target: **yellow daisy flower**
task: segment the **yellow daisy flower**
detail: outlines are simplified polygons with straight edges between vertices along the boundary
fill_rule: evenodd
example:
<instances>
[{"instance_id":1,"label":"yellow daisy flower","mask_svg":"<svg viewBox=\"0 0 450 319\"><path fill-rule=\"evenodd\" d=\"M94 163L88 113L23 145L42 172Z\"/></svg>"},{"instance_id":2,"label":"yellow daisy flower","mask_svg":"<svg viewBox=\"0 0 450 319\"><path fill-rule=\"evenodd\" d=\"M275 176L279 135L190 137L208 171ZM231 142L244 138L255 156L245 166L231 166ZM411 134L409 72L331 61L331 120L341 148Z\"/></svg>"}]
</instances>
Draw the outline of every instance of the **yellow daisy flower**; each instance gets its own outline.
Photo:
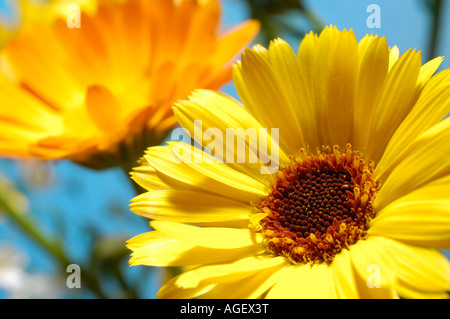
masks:
<instances>
[{"instance_id":1,"label":"yellow daisy flower","mask_svg":"<svg viewBox=\"0 0 450 319\"><path fill-rule=\"evenodd\" d=\"M130 265L183 266L187 270L163 285L157 296L163 298L385 298L397 297L416 298L447 297L450 290L450 263L438 250L450 247L450 118L443 120L450 110L450 68L432 77L443 59L437 58L421 66L421 53L411 49L400 56L397 47L389 48L385 38L371 35L357 41L353 32L327 26L319 35L310 33L302 40L297 56L287 43L280 39L272 41L268 50L260 46L247 50L234 68L234 81L244 106L224 94L200 89L174 107L179 122L205 150L199 150L181 142L149 148L132 174L133 180L149 191L133 199L130 210L151 220L152 231L129 239ZM224 141L232 141L220 148L220 131ZM231 139L224 133L234 131Z\"/></svg>"},{"instance_id":2,"label":"yellow daisy flower","mask_svg":"<svg viewBox=\"0 0 450 319\"><path fill-rule=\"evenodd\" d=\"M179 99L186 98L194 88L217 89L231 78L232 59L257 33L259 24L251 19L224 34L218 36L218 24L220 16L220 4L215 0L184 0L180 1L130 0L122 3L107 3L100 5L96 14L92 16L82 12L80 28L69 28L66 19L58 19L52 27L36 26L25 28L21 34L7 45L2 53L2 67L3 73L0 77L0 154L4 156L39 157L43 159L58 159L67 158L89 166L102 168L119 163L135 163L146 147L159 144L177 123L171 108L172 104Z\"/></svg>"}]
</instances>

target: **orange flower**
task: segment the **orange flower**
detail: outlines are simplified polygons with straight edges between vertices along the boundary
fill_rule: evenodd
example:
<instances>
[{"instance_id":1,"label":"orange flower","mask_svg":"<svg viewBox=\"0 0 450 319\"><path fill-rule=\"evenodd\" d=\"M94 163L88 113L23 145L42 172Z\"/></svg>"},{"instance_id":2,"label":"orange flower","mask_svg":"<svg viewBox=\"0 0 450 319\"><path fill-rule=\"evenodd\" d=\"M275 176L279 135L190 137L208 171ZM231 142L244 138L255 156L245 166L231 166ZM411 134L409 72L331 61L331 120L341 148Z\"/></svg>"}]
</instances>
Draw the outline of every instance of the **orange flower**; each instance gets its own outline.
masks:
<instances>
[{"instance_id":1,"label":"orange flower","mask_svg":"<svg viewBox=\"0 0 450 319\"><path fill-rule=\"evenodd\" d=\"M170 1L146 0L130 0L123 3L102 4L94 16L81 13L81 28L69 28L65 19L57 20L53 27L37 26L24 29L18 37L8 44L2 53L2 67L3 73L0 77L0 154L5 156L38 157L45 159L58 159L67 158L91 167L102 168L114 165L133 165L146 147L152 144L159 144L176 124L171 107L178 100L186 97L195 88L217 89L231 78L231 61L259 30L259 24L255 21L248 21L223 35L218 36L218 25L220 14L220 5L216 0L196 1L192 0Z\"/></svg>"}]
</instances>

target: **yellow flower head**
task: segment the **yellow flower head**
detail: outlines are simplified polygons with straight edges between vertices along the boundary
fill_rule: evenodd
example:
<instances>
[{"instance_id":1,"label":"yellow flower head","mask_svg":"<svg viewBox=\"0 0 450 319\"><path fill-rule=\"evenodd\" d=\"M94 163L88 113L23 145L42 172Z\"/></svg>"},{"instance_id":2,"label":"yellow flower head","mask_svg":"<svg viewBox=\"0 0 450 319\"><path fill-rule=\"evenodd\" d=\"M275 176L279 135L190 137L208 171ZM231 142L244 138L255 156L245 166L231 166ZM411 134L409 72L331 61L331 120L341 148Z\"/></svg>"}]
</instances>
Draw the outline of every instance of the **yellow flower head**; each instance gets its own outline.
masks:
<instances>
[{"instance_id":1,"label":"yellow flower head","mask_svg":"<svg viewBox=\"0 0 450 319\"><path fill-rule=\"evenodd\" d=\"M205 150L200 150L179 142L148 148L132 178L149 191L133 199L130 210L151 220L152 231L130 239L127 246L132 250L131 265L186 266L187 270L164 285L157 295L162 298L188 298L201 296L207 298L334 298L447 297L450 290L450 263L437 249L450 248L450 118L443 120L450 110L450 69L433 76L443 59L439 57L421 66L421 53L411 49L400 56L397 47L389 48L386 39L368 35L358 42L353 32L327 26L319 36L311 33L303 38L297 56L285 41L278 39L272 41L268 50L259 45L247 50L234 69L234 81L243 105L222 94L206 90L197 90L174 108L179 122Z\"/></svg>"},{"instance_id":2,"label":"yellow flower head","mask_svg":"<svg viewBox=\"0 0 450 319\"><path fill-rule=\"evenodd\" d=\"M132 163L146 147L160 143L170 129L177 125L171 107L178 99L185 98L195 88L205 88L216 89L231 78L231 60L252 38L260 28L256 21L248 21L223 35L218 36L218 24L220 16L220 6L216 0L201 1L187 0L178 1L130 0L117 3L105 3L99 6L96 14L92 16L82 12L80 19L80 28L70 28L67 19L58 19L51 28L35 25L25 28L18 37L9 43L2 53L2 67L4 75L0 75L0 99L2 106L0 112L0 154L6 156L39 157L43 159L56 159L67 158L90 166L101 167L116 165L118 161Z\"/></svg>"}]
</instances>

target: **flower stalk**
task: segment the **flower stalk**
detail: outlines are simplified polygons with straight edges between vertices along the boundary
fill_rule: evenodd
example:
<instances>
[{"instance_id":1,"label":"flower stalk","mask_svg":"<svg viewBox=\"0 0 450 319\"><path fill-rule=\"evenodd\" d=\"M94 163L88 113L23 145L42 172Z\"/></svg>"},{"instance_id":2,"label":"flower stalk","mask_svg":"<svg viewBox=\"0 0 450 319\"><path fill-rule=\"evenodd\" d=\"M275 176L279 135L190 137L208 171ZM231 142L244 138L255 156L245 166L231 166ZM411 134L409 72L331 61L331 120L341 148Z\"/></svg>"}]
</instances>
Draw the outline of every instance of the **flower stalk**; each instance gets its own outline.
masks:
<instances>
[{"instance_id":1,"label":"flower stalk","mask_svg":"<svg viewBox=\"0 0 450 319\"><path fill-rule=\"evenodd\" d=\"M41 228L37 226L37 222L31 220L29 213L23 214L12 207L4 198L0 196L0 206L5 213L20 227L22 231L30 237L51 255L60 265L62 271L64 272L67 266L75 263L65 254L63 249L58 240L51 238L40 232ZM91 291L101 298L107 298L107 297L100 287L97 279L88 272L83 272L83 283L87 285Z\"/></svg>"}]
</instances>

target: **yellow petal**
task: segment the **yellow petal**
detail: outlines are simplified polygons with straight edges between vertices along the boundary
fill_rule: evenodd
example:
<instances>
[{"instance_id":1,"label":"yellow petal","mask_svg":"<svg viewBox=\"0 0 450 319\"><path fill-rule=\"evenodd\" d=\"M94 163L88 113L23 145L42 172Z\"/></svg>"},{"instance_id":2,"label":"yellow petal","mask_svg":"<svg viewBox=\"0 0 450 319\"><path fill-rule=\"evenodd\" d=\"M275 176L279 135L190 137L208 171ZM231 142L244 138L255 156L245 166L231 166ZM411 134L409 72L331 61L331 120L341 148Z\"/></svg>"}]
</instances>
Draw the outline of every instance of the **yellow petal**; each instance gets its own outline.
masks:
<instances>
[{"instance_id":1,"label":"yellow petal","mask_svg":"<svg viewBox=\"0 0 450 319\"><path fill-rule=\"evenodd\" d=\"M317 44L317 58L315 88L316 92L317 122L317 129L322 132L323 145L338 145L343 148L349 142L351 131L353 124L355 96L356 92L359 66L359 57L357 41L355 36L352 30L339 32L334 26L333 28L325 28L320 35Z\"/></svg>"},{"instance_id":2,"label":"yellow petal","mask_svg":"<svg viewBox=\"0 0 450 319\"><path fill-rule=\"evenodd\" d=\"M383 155L378 164L374 173L374 178L384 180L392 170L406 155L417 147L417 142L422 141L418 137L433 126L440 122L450 111L450 68L439 73L428 81L420 95L414 107L392 137Z\"/></svg>"},{"instance_id":3,"label":"yellow petal","mask_svg":"<svg viewBox=\"0 0 450 319\"><path fill-rule=\"evenodd\" d=\"M360 298L396 298L394 289L396 269L395 261L393 257L390 253L389 248L392 244L391 240L380 237L368 237L368 240L361 240L350 247L350 254L353 266L355 270L355 280Z\"/></svg>"},{"instance_id":4,"label":"yellow petal","mask_svg":"<svg viewBox=\"0 0 450 319\"><path fill-rule=\"evenodd\" d=\"M34 156L32 155L31 155L28 149L28 143L24 142L20 142L2 141L0 139L0 151L2 152L3 156L8 157L8 156L15 157L20 156L25 158Z\"/></svg>"},{"instance_id":5,"label":"yellow petal","mask_svg":"<svg viewBox=\"0 0 450 319\"><path fill-rule=\"evenodd\" d=\"M389 72L385 80L372 115L369 125L369 133L368 140L370 141L366 153L368 158L376 162L378 161L391 137L412 108L411 100L415 92L416 84L420 69L420 54L413 51L408 51L400 57Z\"/></svg>"},{"instance_id":6,"label":"yellow petal","mask_svg":"<svg viewBox=\"0 0 450 319\"><path fill-rule=\"evenodd\" d=\"M352 264L350 253L347 249L344 249L336 255L332 262L333 276L335 283L337 293L337 297L343 299L359 299L358 289L356 283L354 271Z\"/></svg>"},{"instance_id":7,"label":"yellow petal","mask_svg":"<svg viewBox=\"0 0 450 319\"><path fill-rule=\"evenodd\" d=\"M450 284L450 265L447 259L440 253L434 250L420 248L403 244L397 241L386 238L378 237L369 237L369 239L352 246L350 250L354 265L359 274L361 279L359 285L362 298L381 298L396 297L396 294L388 296L393 293L392 287L396 290L405 291L404 287L410 291L436 293L442 293L449 290ZM363 280L367 280L364 286ZM376 284L379 280L379 286Z\"/></svg>"},{"instance_id":8,"label":"yellow petal","mask_svg":"<svg viewBox=\"0 0 450 319\"><path fill-rule=\"evenodd\" d=\"M374 37L365 51L364 55L360 55L362 60L360 70L356 95L354 119L354 137L352 145L354 148L364 152L367 145L371 143L369 140L369 128L368 124L373 114L375 106L383 84L387 75L389 59L389 49L385 38L378 39L378 37Z\"/></svg>"},{"instance_id":9,"label":"yellow petal","mask_svg":"<svg viewBox=\"0 0 450 319\"><path fill-rule=\"evenodd\" d=\"M42 26L33 26L33 28L28 28L5 48L5 54L7 59L12 63L16 75L24 85L37 95L49 105L56 110L58 110L80 106L83 102L83 87L76 81L77 77L73 74L78 74L75 65L70 63L66 53L49 29ZM45 50L41 49L45 46ZM52 52L51 56L48 52Z\"/></svg>"},{"instance_id":10,"label":"yellow petal","mask_svg":"<svg viewBox=\"0 0 450 319\"><path fill-rule=\"evenodd\" d=\"M437 70L443 61L445 59L442 57L438 57L429 61L422 66L419 74L417 83L418 87L422 88L433 75Z\"/></svg>"},{"instance_id":11,"label":"yellow petal","mask_svg":"<svg viewBox=\"0 0 450 319\"><path fill-rule=\"evenodd\" d=\"M285 258L279 257L274 258L272 257L267 258L259 257L248 257L236 261L236 262L228 264L205 266L188 271L176 277L161 288L157 295L160 298L183 298L195 296L201 292L210 289L204 289L217 284L237 281L250 276L268 268L275 267L284 262Z\"/></svg>"},{"instance_id":12,"label":"yellow petal","mask_svg":"<svg viewBox=\"0 0 450 319\"><path fill-rule=\"evenodd\" d=\"M448 164L450 160L450 145L448 142L450 139L450 118L448 118L423 133L415 142L415 148L410 150L406 157L394 168L384 183L375 200L374 204L374 208L379 211L391 202L428 183L446 175L450 174L450 167Z\"/></svg>"},{"instance_id":13,"label":"yellow petal","mask_svg":"<svg viewBox=\"0 0 450 319\"><path fill-rule=\"evenodd\" d=\"M294 266L286 267L277 272L277 282L269 291L267 295L267 299L323 299L336 298L337 296L333 275L333 269L328 265L322 264Z\"/></svg>"},{"instance_id":14,"label":"yellow petal","mask_svg":"<svg viewBox=\"0 0 450 319\"><path fill-rule=\"evenodd\" d=\"M182 54L179 56L181 65L185 65L189 61L198 61L198 59L205 59L207 56L206 52L210 52L213 43L215 39L216 31L220 16L220 5L215 1L207 1L203 5L196 2L183 1L177 5L178 9L174 14L179 17L176 21L178 23L172 26L172 39L170 39L174 46L180 46Z\"/></svg>"},{"instance_id":15,"label":"yellow petal","mask_svg":"<svg viewBox=\"0 0 450 319\"><path fill-rule=\"evenodd\" d=\"M244 173L235 170L225 163L217 162L217 159L213 156L191 145L180 142L168 142L170 148L172 152L173 159L177 160L197 172L197 174L201 174L230 187L234 190L239 190L241 193L256 194L260 196L265 196L267 192L266 185ZM240 200L240 197L235 197L239 200Z\"/></svg>"},{"instance_id":16,"label":"yellow petal","mask_svg":"<svg viewBox=\"0 0 450 319\"><path fill-rule=\"evenodd\" d=\"M280 87L283 91L279 93L286 97L286 104L283 103L291 114L293 123L292 126L296 129L288 134L295 134L296 130L300 132L304 138L304 144L301 143L301 137L291 145L291 152L295 153L302 147L309 147L313 149L321 146L318 139L314 105L310 103L307 90L307 86L304 79L300 76L301 74L300 66L297 57L286 41L279 39L271 41L268 52L268 57L278 82L281 84Z\"/></svg>"},{"instance_id":17,"label":"yellow petal","mask_svg":"<svg viewBox=\"0 0 450 319\"><path fill-rule=\"evenodd\" d=\"M228 199L223 197L202 192L171 190L155 190L155 191L144 193L134 198L130 207L132 212L149 219L163 220L200 225L210 225L236 227L246 227L249 222L249 216L253 210L251 206Z\"/></svg>"},{"instance_id":18,"label":"yellow petal","mask_svg":"<svg viewBox=\"0 0 450 319\"><path fill-rule=\"evenodd\" d=\"M2 130L0 134L0 139L4 139L31 142L48 135L54 135L59 134L62 130L62 122L58 115L58 112L53 109L34 96L26 90L19 87L1 75L0 78L0 94L2 101L2 106L0 109L0 122L2 126Z\"/></svg>"},{"instance_id":19,"label":"yellow petal","mask_svg":"<svg viewBox=\"0 0 450 319\"><path fill-rule=\"evenodd\" d=\"M399 57L399 50L397 46L395 46L390 49L389 62L389 70L391 70L394 65L397 61Z\"/></svg>"},{"instance_id":20,"label":"yellow petal","mask_svg":"<svg viewBox=\"0 0 450 319\"><path fill-rule=\"evenodd\" d=\"M121 106L113 94L105 87L98 85L93 85L88 88L86 96L86 105L87 111L93 121L97 126L101 130L108 133L116 130L120 127L121 111L122 111Z\"/></svg>"},{"instance_id":21,"label":"yellow petal","mask_svg":"<svg viewBox=\"0 0 450 319\"><path fill-rule=\"evenodd\" d=\"M192 138L220 161L226 162L229 166L240 172L244 173L259 181L264 181L266 172L282 163L287 161L287 156L281 151L276 140L271 138L271 129L263 126L257 121L239 104L234 100L222 94L213 91L197 90L191 94L189 101L183 101L174 106L174 113L181 126L188 130Z\"/></svg>"},{"instance_id":22,"label":"yellow petal","mask_svg":"<svg viewBox=\"0 0 450 319\"><path fill-rule=\"evenodd\" d=\"M376 35L370 34L372 35L366 34L363 38L362 37L358 43L358 50L360 58L360 64L362 64L363 60L362 58L364 57L368 48L375 42L379 41L379 37Z\"/></svg>"},{"instance_id":23,"label":"yellow petal","mask_svg":"<svg viewBox=\"0 0 450 319\"><path fill-rule=\"evenodd\" d=\"M219 40L216 45L214 52L214 58L218 67L224 65L232 59L237 53L235 47L245 47L254 36L256 35L260 28L260 23L256 20L252 20L241 23L221 36Z\"/></svg>"},{"instance_id":24,"label":"yellow petal","mask_svg":"<svg viewBox=\"0 0 450 319\"><path fill-rule=\"evenodd\" d=\"M164 174L160 172L153 168L145 158L141 158L140 161L141 166L133 168L133 170L130 174L132 179L140 186L148 191L159 190L168 190L172 189L181 190L198 190L200 189L195 187L179 181Z\"/></svg>"},{"instance_id":25,"label":"yellow petal","mask_svg":"<svg viewBox=\"0 0 450 319\"><path fill-rule=\"evenodd\" d=\"M130 261L130 265L144 265L161 267L178 266L184 266L204 264L224 263L251 256L258 254L264 251L264 244L253 245L235 249L218 249L198 246L177 239L158 231L153 231L136 236L127 241L127 248L132 250Z\"/></svg>"},{"instance_id":26,"label":"yellow petal","mask_svg":"<svg viewBox=\"0 0 450 319\"><path fill-rule=\"evenodd\" d=\"M263 297L265 293L273 284L269 282L269 278L273 277L272 275L282 268L287 266L283 263L276 266L261 270L256 273L242 279L235 281L217 284L207 292L201 296L201 298L212 299L210 298L229 299L259 299ZM260 310L264 312L264 309Z\"/></svg>"},{"instance_id":27,"label":"yellow petal","mask_svg":"<svg viewBox=\"0 0 450 319\"><path fill-rule=\"evenodd\" d=\"M251 178L230 168L223 164L211 162L207 163L202 159L206 158L211 159L209 155L199 149L195 149L189 145L181 144L177 144L181 148L173 150L166 146L151 147L147 151L145 157L150 164L158 171L180 182L211 192L246 202L256 201L265 194L264 186ZM199 156L201 163L186 163L192 159L189 156L184 163L179 156L187 156L187 154L178 154L184 150L192 150L192 156Z\"/></svg>"},{"instance_id":28,"label":"yellow petal","mask_svg":"<svg viewBox=\"0 0 450 319\"><path fill-rule=\"evenodd\" d=\"M446 248L450 248L450 200L448 196L450 192L450 176L446 176L421 187L405 196L394 201L382 209L370 223L369 234L376 236L384 236L407 243L425 247Z\"/></svg>"},{"instance_id":29,"label":"yellow petal","mask_svg":"<svg viewBox=\"0 0 450 319\"><path fill-rule=\"evenodd\" d=\"M291 154L297 151L301 147L305 145L301 129L292 112L290 97L285 94L284 83L285 79L281 79L272 66L267 56L254 49L247 49L241 56L241 63L236 65L235 64L233 77L238 94L246 108L253 117L260 122L262 126L269 129L274 128L279 129L280 139L280 146L286 153ZM286 47L283 53L290 54Z\"/></svg>"},{"instance_id":30,"label":"yellow petal","mask_svg":"<svg viewBox=\"0 0 450 319\"><path fill-rule=\"evenodd\" d=\"M415 299L449 299L449 295L448 292L431 293L426 291L420 291L416 289L410 287L404 284L397 284L396 287L396 291L398 292L399 296L402 296L402 298Z\"/></svg>"},{"instance_id":31,"label":"yellow petal","mask_svg":"<svg viewBox=\"0 0 450 319\"><path fill-rule=\"evenodd\" d=\"M316 113L316 106L315 108L316 98L316 93L314 88L316 81L315 74L316 76L316 55L318 39L318 36L311 31L302 40L298 52L298 58L300 70L300 78L303 79L305 85L307 89L306 92L307 94L305 103L307 103ZM315 123L315 127L319 124Z\"/></svg>"},{"instance_id":32,"label":"yellow petal","mask_svg":"<svg viewBox=\"0 0 450 319\"><path fill-rule=\"evenodd\" d=\"M172 222L155 220L150 223L153 228L158 230L167 235L185 242L205 247L220 249L235 249L255 245L261 242L261 237L257 234L252 233L250 230L225 227L199 227Z\"/></svg>"},{"instance_id":33,"label":"yellow petal","mask_svg":"<svg viewBox=\"0 0 450 319\"><path fill-rule=\"evenodd\" d=\"M433 249L427 249L399 244L393 252L396 257L396 261L398 265L398 272L397 274L398 282L397 286L409 287L419 292L435 294L444 294L450 292L450 262L443 254ZM403 297L410 297L408 296L399 295Z\"/></svg>"}]
</instances>

